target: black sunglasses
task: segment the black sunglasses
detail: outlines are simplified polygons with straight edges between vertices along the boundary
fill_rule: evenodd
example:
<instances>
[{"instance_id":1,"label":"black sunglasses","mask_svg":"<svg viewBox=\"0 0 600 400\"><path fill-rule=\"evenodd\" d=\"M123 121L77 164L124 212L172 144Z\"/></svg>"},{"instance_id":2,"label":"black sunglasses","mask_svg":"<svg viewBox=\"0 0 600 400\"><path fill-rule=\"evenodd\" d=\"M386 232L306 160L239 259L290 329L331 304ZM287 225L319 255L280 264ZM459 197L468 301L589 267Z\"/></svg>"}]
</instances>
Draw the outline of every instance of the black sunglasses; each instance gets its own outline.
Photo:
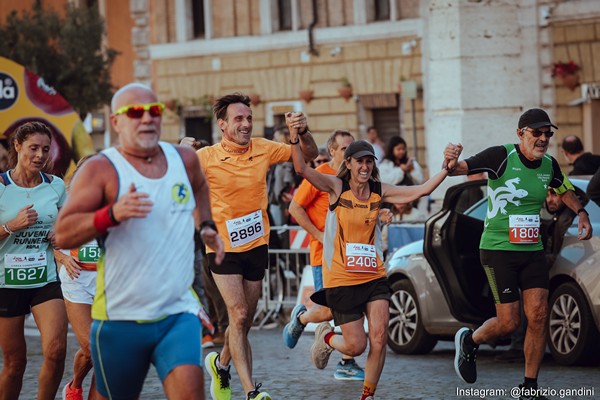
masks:
<instances>
[{"instance_id":1,"label":"black sunglasses","mask_svg":"<svg viewBox=\"0 0 600 400\"><path fill-rule=\"evenodd\" d=\"M535 129L527 128L531 133L533 137L538 138L544 135L548 138L551 138L554 134L554 132L552 131L542 131L538 129Z\"/></svg>"}]
</instances>

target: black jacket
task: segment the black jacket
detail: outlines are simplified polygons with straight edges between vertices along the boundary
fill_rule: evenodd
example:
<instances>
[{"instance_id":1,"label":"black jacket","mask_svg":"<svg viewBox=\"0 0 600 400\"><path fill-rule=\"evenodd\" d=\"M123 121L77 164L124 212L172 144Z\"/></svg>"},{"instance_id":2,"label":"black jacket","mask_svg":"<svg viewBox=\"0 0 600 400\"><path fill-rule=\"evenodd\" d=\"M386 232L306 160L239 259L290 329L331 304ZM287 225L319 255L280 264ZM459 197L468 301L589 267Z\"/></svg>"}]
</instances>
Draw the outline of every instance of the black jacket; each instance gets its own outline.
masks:
<instances>
[{"instance_id":1,"label":"black jacket","mask_svg":"<svg viewBox=\"0 0 600 400\"><path fill-rule=\"evenodd\" d=\"M573 170L568 175L593 175L600 167L600 155L595 155L591 153L586 152L576 159L573 164Z\"/></svg>"}]
</instances>

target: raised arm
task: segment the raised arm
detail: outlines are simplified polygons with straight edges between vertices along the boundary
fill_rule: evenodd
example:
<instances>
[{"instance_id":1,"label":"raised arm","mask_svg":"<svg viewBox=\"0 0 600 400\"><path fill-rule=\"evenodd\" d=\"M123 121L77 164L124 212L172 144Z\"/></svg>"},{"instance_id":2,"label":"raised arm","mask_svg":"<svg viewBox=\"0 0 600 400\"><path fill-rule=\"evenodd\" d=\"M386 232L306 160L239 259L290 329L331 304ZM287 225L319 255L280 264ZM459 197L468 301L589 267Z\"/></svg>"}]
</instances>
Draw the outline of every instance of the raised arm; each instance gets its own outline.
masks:
<instances>
[{"instance_id":1,"label":"raised arm","mask_svg":"<svg viewBox=\"0 0 600 400\"><path fill-rule=\"evenodd\" d=\"M443 169L427 181L420 185L408 186L394 186L386 184L382 184L382 189L383 201L391 203L408 203L433 192L449 174L449 170L458 168L461 164L456 162L462 151L462 145L458 144L456 145L449 143L444 150L444 156Z\"/></svg>"},{"instance_id":2,"label":"raised arm","mask_svg":"<svg viewBox=\"0 0 600 400\"><path fill-rule=\"evenodd\" d=\"M298 133L298 123L295 123L289 112L286 116L286 122L290 131L290 139L292 154L292 159L294 166L296 172L305 178L314 186L318 189L329 194L331 203L337 200L337 196L341 191L341 180L333 175L322 174L306 164L309 162L305 160L303 153L300 147L301 137Z\"/></svg>"},{"instance_id":3,"label":"raised arm","mask_svg":"<svg viewBox=\"0 0 600 400\"><path fill-rule=\"evenodd\" d=\"M409 203L421 197L428 195L434 191L448 175L448 171L445 169L435 175L427 181L420 185L406 186L399 186L386 184L382 184L382 191L383 201L395 204L398 203Z\"/></svg>"},{"instance_id":4,"label":"raised arm","mask_svg":"<svg viewBox=\"0 0 600 400\"><path fill-rule=\"evenodd\" d=\"M309 162L315 159L318 155L318 148L311 133L308 129L306 116L301 112L294 113L288 112L286 115L286 123L290 131L291 135L293 131L300 134L298 136L300 141L299 143L305 162Z\"/></svg>"}]
</instances>

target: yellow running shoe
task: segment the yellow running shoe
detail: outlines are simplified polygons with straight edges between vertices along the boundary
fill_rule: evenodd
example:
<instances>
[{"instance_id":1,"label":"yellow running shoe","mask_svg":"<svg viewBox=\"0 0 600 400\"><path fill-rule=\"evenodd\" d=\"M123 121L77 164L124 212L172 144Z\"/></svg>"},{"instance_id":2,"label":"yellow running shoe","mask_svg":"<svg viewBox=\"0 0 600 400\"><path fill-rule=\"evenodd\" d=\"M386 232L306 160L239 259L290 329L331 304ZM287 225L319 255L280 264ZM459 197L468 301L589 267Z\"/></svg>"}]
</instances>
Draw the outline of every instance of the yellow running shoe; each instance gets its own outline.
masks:
<instances>
[{"instance_id":1,"label":"yellow running shoe","mask_svg":"<svg viewBox=\"0 0 600 400\"><path fill-rule=\"evenodd\" d=\"M217 360L220 354L216 352L210 352L205 358L205 367L211 376L210 393L213 400L231 400L231 390L230 381L231 377L230 372L230 366L226 369L217 368Z\"/></svg>"}]
</instances>

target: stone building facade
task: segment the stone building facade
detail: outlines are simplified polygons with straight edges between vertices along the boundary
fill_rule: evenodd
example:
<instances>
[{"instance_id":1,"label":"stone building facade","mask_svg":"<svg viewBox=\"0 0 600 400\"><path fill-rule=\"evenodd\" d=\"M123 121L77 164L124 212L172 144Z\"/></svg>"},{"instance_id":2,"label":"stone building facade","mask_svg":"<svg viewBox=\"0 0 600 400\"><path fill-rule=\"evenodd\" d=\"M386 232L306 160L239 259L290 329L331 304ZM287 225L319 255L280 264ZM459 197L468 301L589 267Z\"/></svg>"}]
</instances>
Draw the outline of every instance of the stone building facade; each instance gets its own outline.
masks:
<instances>
[{"instance_id":1,"label":"stone building facade","mask_svg":"<svg viewBox=\"0 0 600 400\"><path fill-rule=\"evenodd\" d=\"M376 125L384 139L401 134L421 164L434 171L439 167L442 149L448 141L463 143L465 157L493 144L516 142L516 123L521 111L533 107L546 108L560 129L552 140L551 152L562 163L566 163L559 150L561 139L570 133L581 136L587 149L600 154L600 2L593 0L442 0L128 0L101 0L97 3L107 21L109 45L122 51L113 71L116 87L132 79L151 84L169 108L164 119L164 139L175 142L187 134L215 142L220 136L210 110L211 101L217 96L238 91L252 96L256 135L269 135L286 110L303 110L308 114L311 128L320 145L334 128L349 129L362 138L368 126ZM578 85L572 88L550 73L554 63L572 61L579 66ZM1 19L12 9L26 7L30 0L5 0L0 7ZM351 86L351 97L346 95L342 86ZM447 185L458 182L456 178L447 180ZM67 0L53 0L57 5Z\"/></svg>"}]
</instances>

